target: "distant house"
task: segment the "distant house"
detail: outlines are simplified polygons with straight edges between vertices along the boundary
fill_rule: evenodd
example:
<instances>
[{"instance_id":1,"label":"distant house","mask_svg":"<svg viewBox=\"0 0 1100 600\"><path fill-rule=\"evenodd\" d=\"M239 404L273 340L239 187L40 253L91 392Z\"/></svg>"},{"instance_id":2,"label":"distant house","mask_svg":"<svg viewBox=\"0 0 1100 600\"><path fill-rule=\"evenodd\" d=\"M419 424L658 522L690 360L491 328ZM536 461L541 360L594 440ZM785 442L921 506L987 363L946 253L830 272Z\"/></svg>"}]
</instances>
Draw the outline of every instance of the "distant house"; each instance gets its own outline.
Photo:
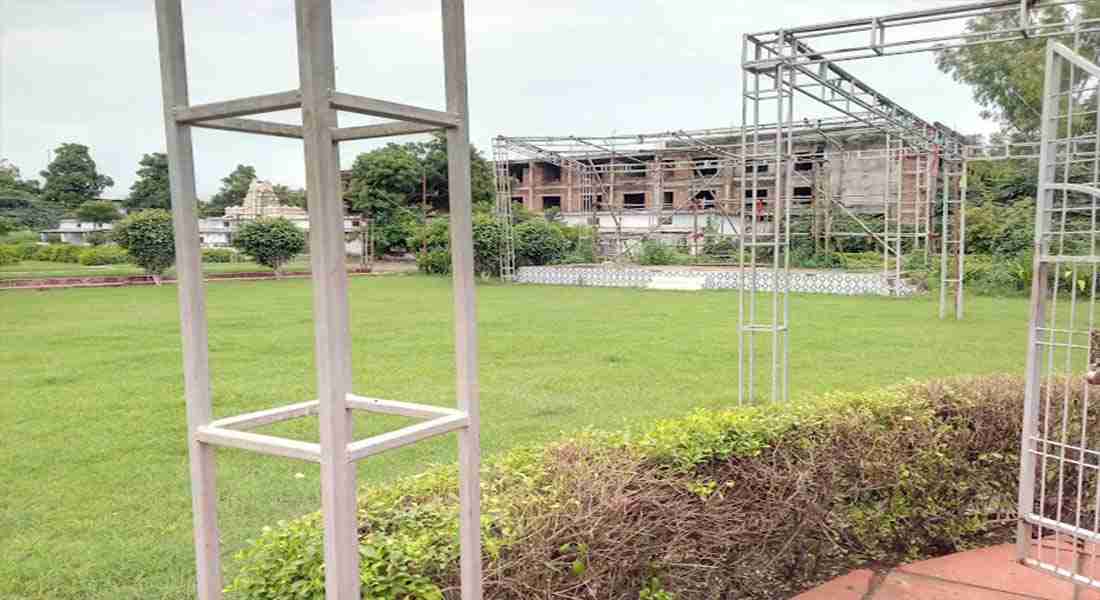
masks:
<instances>
[{"instance_id":1,"label":"distant house","mask_svg":"<svg viewBox=\"0 0 1100 600\"><path fill-rule=\"evenodd\" d=\"M306 211L298 207L280 205L270 182L257 180L252 183L242 205L227 207L225 216L199 219L198 224L201 246L211 248L232 246L235 231L243 223L263 217L281 217L289 220L308 234L309 230L309 217ZM40 231L40 238L43 242L56 241L76 245L84 245L88 243L86 236L95 231L110 231L112 224L98 225L73 219L63 219L57 228ZM349 254L361 253L361 245L357 238L362 224L359 217L347 216L344 223L345 232L349 237L346 248Z\"/></svg>"},{"instance_id":2,"label":"distant house","mask_svg":"<svg viewBox=\"0 0 1100 600\"><path fill-rule=\"evenodd\" d=\"M40 240L44 242L57 241L64 243L76 245L87 245L86 235L98 231L108 231L112 228L112 224L99 224L88 222L83 222L77 219L62 219L57 228L39 231Z\"/></svg>"}]
</instances>

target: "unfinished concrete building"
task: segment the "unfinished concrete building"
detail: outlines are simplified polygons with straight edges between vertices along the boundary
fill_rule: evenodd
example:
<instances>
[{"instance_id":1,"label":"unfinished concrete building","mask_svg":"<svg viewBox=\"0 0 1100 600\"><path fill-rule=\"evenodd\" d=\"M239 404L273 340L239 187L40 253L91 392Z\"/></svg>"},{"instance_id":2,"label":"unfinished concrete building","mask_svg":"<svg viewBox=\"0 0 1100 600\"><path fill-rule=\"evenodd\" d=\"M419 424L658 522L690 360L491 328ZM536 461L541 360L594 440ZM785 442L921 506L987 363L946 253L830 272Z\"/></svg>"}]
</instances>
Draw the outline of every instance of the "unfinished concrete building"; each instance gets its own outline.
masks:
<instances>
[{"instance_id":1,"label":"unfinished concrete building","mask_svg":"<svg viewBox=\"0 0 1100 600\"><path fill-rule=\"evenodd\" d=\"M792 135L794 159L788 168L778 168L770 160L745 160L741 128L734 128L593 137L498 137L495 141L499 202L505 198L533 212L558 211L566 223L593 226L599 233L601 255L622 256L637 251L639 241L653 239L677 245L691 254L701 254L706 236L735 236L752 228L765 232L776 217L782 217L777 189L788 191L790 212L799 220L791 235L812 237L817 247L828 251L837 237L875 237L884 245L889 237L903 236L913 248L928 249L939 171L944 158L938 146L922 151L904 150L895 139L853 117L804 121ZM936 123L945 145L962 146L963 136ZM754 141L761 147L775 144L766 132Z\"/></svg>"}]
</instances>

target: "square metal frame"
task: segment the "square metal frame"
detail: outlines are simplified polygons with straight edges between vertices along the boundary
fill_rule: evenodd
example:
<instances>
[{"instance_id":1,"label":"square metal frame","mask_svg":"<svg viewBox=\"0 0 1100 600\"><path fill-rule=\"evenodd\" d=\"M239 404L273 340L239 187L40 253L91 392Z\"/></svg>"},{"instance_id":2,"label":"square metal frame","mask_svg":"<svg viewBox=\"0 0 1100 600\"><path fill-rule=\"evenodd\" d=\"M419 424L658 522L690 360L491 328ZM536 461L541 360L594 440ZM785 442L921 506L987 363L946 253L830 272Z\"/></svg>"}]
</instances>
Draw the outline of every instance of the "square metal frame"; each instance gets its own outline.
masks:
<instances>
[{"instance_id":1,"label":"square metal frame","mask_svg":"<svg viewBox=\"0 0 1100 600\"><path fill-rule=\"evenodd\" d=\"M482 598L480 530L480 428L470 169L470 157L464 0L441 0L446 99L446 111L432 110L336 91L331 0L295 0L300 88L293 90L192 106L189 100L181 0L155 0L177 265L197 573L198 600L219 600L223 597L217 513L215 447L223 446L320 463L321 476L326 600L357 600L361 598L356 493L356 462L376 454L450 432L458 432L459 470L461 599ZM317 400L215 420L213 416L205 297L197 219L192 126L303 140L308 190ZM370 398L352 393L351 348L338 145L342 141L429 132L443 129L447 140L454 298L457 408L453 409ZM353 410L421 418L420 423L358 441L352 439ZM310 443L252 432L258 427L314 414L320 419L320 443ZM338 127L338 110L391 119L381 123L356 127ZM269 122L246 117L295 108L302 109L302 125Z\"/></svg>"}]
</instances>

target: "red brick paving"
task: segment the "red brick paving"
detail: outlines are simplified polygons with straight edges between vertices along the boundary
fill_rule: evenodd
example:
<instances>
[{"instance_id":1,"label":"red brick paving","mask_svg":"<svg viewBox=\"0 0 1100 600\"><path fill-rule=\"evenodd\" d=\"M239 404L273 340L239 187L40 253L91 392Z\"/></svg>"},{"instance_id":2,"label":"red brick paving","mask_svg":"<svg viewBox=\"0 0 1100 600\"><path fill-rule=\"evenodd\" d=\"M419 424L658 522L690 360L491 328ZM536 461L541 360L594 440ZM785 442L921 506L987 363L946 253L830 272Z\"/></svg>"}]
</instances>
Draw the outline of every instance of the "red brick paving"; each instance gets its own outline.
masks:
<instances>
[{"instance_id":1,"label":"red brick paving","mask_svg":"<svg viewBox=\"0 0 1100 600\"><path fill-rule=\"evenodd\" d=\"M877 575L866 569L857 570L798 596L793 600L1074 600L1073 587L1070 583L1020 565L1015 559L1014 545L1006 544L952 555L903 566ZM1100 600L1100 592L1091 590L1082 594L1077 600Z\"/></svg>"}]
</instances>

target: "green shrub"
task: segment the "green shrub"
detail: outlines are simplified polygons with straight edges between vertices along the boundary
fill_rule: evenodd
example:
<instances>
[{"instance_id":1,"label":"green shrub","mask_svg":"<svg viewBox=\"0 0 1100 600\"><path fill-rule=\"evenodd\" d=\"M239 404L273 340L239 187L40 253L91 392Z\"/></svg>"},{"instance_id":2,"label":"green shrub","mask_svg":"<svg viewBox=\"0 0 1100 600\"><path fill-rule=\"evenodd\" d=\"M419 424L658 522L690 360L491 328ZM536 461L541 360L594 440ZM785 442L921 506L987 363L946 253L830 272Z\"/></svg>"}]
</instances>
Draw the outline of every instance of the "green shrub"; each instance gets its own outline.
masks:
<instances>
[{"instance_id":1,"label":"green shrub","mask_svg":"<svg viewBox=\"0 0 1100 600\"><path fill-rule=\"evenodd\" d=\"M86 248L81 251L78 259L80 264L90 266L124 264L129 261L129 256L125 250L115 245L105 245L101 246L95 246Z\"/></svg>"},{"instance_id":2,"label":"green shrub","mask_svg":"<svg viewBox=\"0 0 1100 600\"><path fill-rule=\"evenodd\" d=\"M91 246L98 246L103 245L111 241L111 236L109 231L105 230L97 230L85 234L84 241Z\"/></svg>"},{"instance_id":3,"label":"green shrub","mask_svg":"<svg viewBox=\"0 0 1100 600\"><path fill-rule=\"evenodd\" d=\"M418 253L417 258L417 265L419 270L426 274L433 274L437 275L448 274L451 272L451 257L448 250L436 249Z\"/></svg>"},{"instance_id":4,"label":"green shrub","mask_svg":"<svg viewBox=\"0 0 1100 600\"><path fill-rule=\"evenodd\" d=\"M204 248L202 251L202 262L207 263L231 263L237 260L238 254L234 250L226 248Z\"/></svg>"},{"instance_id":5,"label":"green shrub","mask_svg":"<svg viewBox=\"0 0 1100 600\"><path fill-rule=\"evenodd\" d=\"M483 531L486 597L513 600L567 596L577 589L600 590L599 597L611 600L744 598L770 600L785 598L865 563L894 564L960 550L1001 538L1003 517L1015 509L1023 384L1019 378L997 376L831 395L808 402L724 410L702 410L634 432L612 433L588 431L542 447L519 449L486 461L482 478ZM451 465L393 483L365 487L360 494L359 531L365 597L410 600L457 599L457 478ZM321 526L316 514L269 528L237 556L241 569L229 588L244 600L319 599L323 597ZM1096 411L1081 412L1083 399L1077 391L1068 401L1069 429L1082 432L1081 414L1088 415L1087 432L1100 432ZM1052 407L1062 407L1063 385L1052 385Z\"/></svg>"},{"instance_id":6,"label":"green shrub","mask_svg":"<svg viewBox=\"0 0 1100 600\"><path fill-rule=\"evenodd\" d=\"M131 214L121 221L112 231L112 237L128 254L133 263L142 268L159 284L161 275L175 263L174 233L171 215L168 211L161 209L149 209Z\"/></svg>"},{"instance_id":7,"label":"green shrub","mask_svg":"<svg viewBox=\"0 0 1100 600\"><path fill-rule=\"evenodd\" d=\"M532 265L539 266L558 262L563 259L569 250L569 242L561 227L542 218L532 218L519 224L514 227L514 246L517 266L523 266Z\"/></svg>"},{"instance_id":8,"label":"green shrub","mask_svg":"<svg viewBox=\"0 0 1100 600\"><path fill-rule=\"evenodd\" d=\"M641 245L637 260L642 265L670 265L685 264L687 257L681 255L674 249L657 240L645 240Z\"/></svg>"},{"instance_id":9,"label":"green shrub","mask_svg":"<svg viewBox=\"0 0 1100 600\"><path fill-rule=\"evenodd\" d=\"M233 244L240 251L250 256L258 263L272 269L277 275L281 273L281 267L295 256L303 252L306 247L306 238L303 230L287 219L282 217L260 218L241 224L234 237Z\"/></svg>"},{"instance_id":10,"label":"green shrub","mask_svg":"<svg viewBox=\"0 0 1100 600\"><path fill-rule=\"evenodd\" d=\"M792 251L791 256L791 265L794 267L812 269L843 269L847 267L847 261L843 254L836 252L815 252L812 247L800 247Z\"/></svg>"},{"instance_id":11,"label":"green shrub","mask_svg":"<svg viewBox=\"0 0 1100 600\"><path fill-rule=\"evenodd\" d=\"M6 266L16 264L22 260L21 257L13 245L0 245L0 266Z\"/></svg>"},{"instance_id":12,"label":"green shrub","mask_svg":"<svg viewBox=\"0 0 1100 600\"><path fill-rule=\"evenodd\" d=\"M412 247L418 250L418 267L422 272L437 274L450 273L450 243L449 220L445 218L434 218L419 226L409 242ZM500 255L503 236L503 226L491 213L474 213L472 226L474 253L474 269L480 276L498 276L500 272Z\"/></svg>"},{"instance_id":13,"label":"green shrub","mask_svg":"<svg viewBox=\"0 0 1100 600\"><path fill-rule=\"evenodd\" d=\"M33 259L41 261L64 263L78 263L80 254L82 247L73 245L60 243L55 244L41 245L37 246Z\"/></svg>"},{"instance_id":14,"label":"green shrub","mask_svg":"<svg viewBox=\"0 0 1100 600\"><path fill-rule=\"evenodd\" d=\"M23 260L28 260L33 259L40 245L32 241L30 242L19 242L12 245L19 257Z\"/></svg>"},{"instance_id":15,"label":"green shrub","mask_svg":"<svg viewBox=\"0 0 1100 600\"><path fill-rule=\"evenodd\" d=\"M25 229L10 232L0 237L0 243L11 244L29 243L33 244L39 242L39 235L33 231Z\"/></svg>"}]
</instances>

